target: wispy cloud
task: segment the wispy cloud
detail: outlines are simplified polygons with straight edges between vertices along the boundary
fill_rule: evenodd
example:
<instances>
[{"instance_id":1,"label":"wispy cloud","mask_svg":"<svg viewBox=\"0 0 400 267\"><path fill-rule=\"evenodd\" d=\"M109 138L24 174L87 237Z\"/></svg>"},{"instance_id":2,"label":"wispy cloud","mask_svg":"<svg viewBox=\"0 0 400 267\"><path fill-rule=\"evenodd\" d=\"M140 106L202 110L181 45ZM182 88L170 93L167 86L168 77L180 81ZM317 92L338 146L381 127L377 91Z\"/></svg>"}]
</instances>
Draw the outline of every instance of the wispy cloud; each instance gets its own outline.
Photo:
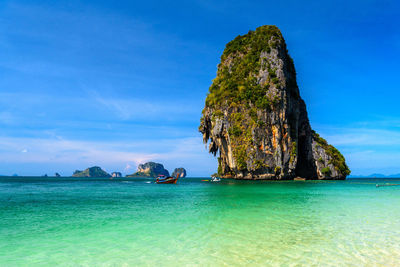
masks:
<instances>
[{"instance_id":1,"label":"wispy cloud","mask_svg":"<svg viewBox=\"0 0 400 267\"><path fill-rule=\"evenodd\" d=\"M165 128L167 123L189 123L193 124L197 123L200 116L201 105L200 102L189 98L176 100L165 101L157 99L126 97L125 100L118 95L108 94L101 94L94 90L84 87L81 94L76 96L68 96L58 97L50 92L30 93L25 92L9 93L0 93L0 125L14 125L27 129L31 124L37 128L39 125L50 128L59 127L67 124L75 128L80 127L83 129L100 121L104 127L110 130L112 126L118 123L132 122L148 128ZM134 123L128 127L133 127Z\"/></svg>"},{"instance_id":2,"label":"wispy cloud","mask_svg":"<svg viewBox=\"0 0 400 267\"><path fill-rule=\"evenodd\" d=\"M97 92L92 90L88 92L96 102L116 115L121 120L143 119L172 120L179 120L184 121L188 119L188 117L192 118L200 114L199 111L202 108L196 103L190 103L194 101L188 99L181 99L177 101L171 101L167 102L156 99L151 100L143 98L127 98L123 99L110 97L104 97Z\"/></svg>"},{"instance_id":3,"label":"wispy cloud","mask_svg":"<svg viewBox=\"0 0 400 267\"><path fill-rule=\"evenodd\" d=\"M157 153L147 153L127 152L127 147L133 150L134 145L116 142L111 143L107 142L97 142L57 139L31 138L15 138L0 137L0 144L2 148L0 155L0 160L4 161L37 163L50 162L56 163L85 162L113 163L118 162L128 162L139 163L159 157ZM23 151L24 155L19 154Z\"/></svg>"}]
</instances>

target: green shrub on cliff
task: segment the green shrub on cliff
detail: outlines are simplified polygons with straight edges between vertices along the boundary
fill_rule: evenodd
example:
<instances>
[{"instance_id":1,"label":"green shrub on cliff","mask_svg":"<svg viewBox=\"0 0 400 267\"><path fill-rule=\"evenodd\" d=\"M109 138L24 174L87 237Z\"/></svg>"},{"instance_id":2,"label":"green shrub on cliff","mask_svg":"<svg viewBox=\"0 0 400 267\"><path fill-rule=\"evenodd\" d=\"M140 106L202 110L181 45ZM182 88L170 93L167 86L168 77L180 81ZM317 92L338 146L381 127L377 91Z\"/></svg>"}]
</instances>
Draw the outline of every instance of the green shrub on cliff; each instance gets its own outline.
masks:
<instances>
[{"instance_id":1,"label":"green shrub on cliff","mask_svg":"<svg viewBox=\"0 0 400 267\"><path fill-rule=\"evenodd\" d=\"M268 109L270 107L271 103L270 99L267 98L267 97L263 97L256 100L255 104L257 108L264 109Z\"/></svg>"},{"instance_id":2,"label":"green shrub on cliff","mask_svg":"<svg viewBox=\"0 0 400 267\"><path fill-rule=\"evenodd\" d=\"M289 162L292 163L297 155L297 144L294 140L291 144L290 153L290 158Z\"/></svg>"},{"instance_id":3,"label":"green shrub on cliff","mask_svg":"<svg viewBox=\"0 0 400 267\"><path fill-rule=\"evenodd\" d=\"M328 177L331 173L331 171L329 167L324 167L326 168L321 169L321 173L325 174L323 175L328 175Z\"/></svg>"},{"instance_id":4,"label":"green shrub on cliff","mask_svg":"<svg viewBox=\"0 0 400 267\"><path fill-rule=\"evenodd\" d=\"M233 126L229 128L228 132L230 136L239 137L242 133L242 129L236 125L233 125Z\"/></svg>"},{"instance_id":5,"label":"green shrub on cliff","mask_svg":"<svg viewBox=\"0 0 400 267\"><path fill-rule=\"evenodd\" d=\"M222 118L224 114L223 113L221 110L217 110L213 112L213 120L217 119L218 118Z\"/></svg>"},{"instance_id":6,"label":"green shrub on cliff","mask_svg":"<svg viewBox=\"0 0 400 267\"><path fill-rule=\"evenodd\" d=\"M273 77L271 81L275 84L278 84L280 81L277 77L274 77L274 79Z\"/></svg>"},{"instance_id":7,"label":"green shrub on cliff","mask_svg":"<svg viewBox=\"0 0 400 267\"><path fill-rule=\"evenodd\" d=\"M276 68L272 69L271 68L269 64L268 65L268 69L269 77L272 79L276 77L277 77L276 72Z\"/></svg>"},{"instance_id":8,"label":"green shrub on cliff","mask_svg":"<svg viewBox=\"0 0 400 267\"><path fill-rule=\"evenodd\" d=\"M257 110L255 108L251 108L249 111L249 115L252 119L253 121L257 121L258 117L257 114Z\"/></svg>"},{"instance_id":9,"label":"green shrub on cliff","mask_svg":"<svg viewBox=\"0 0 400 267\"><path fill-rule=\"evenodd\" d=\"M236 160L237 168L240 170L245 170L247 167L247 162L246 164L247 156L246 150L245 146L240 146L235 149L234 149L233 153Z\"/></svg>"}]
</instances>

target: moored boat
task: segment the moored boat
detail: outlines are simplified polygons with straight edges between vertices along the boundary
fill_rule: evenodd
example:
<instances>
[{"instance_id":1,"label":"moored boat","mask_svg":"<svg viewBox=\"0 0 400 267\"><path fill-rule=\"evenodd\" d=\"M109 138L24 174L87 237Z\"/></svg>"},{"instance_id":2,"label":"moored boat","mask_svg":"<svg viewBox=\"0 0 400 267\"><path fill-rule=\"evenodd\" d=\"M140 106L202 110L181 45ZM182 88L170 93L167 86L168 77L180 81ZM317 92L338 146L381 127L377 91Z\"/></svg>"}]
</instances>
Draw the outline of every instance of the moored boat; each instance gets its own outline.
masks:
<instances>
[{"instance_id":1,"label":"moored boat","mask_svg":"<svg viewBox=\"0 0 400 267\"><path fill-rule=\"evenodd\" d=\"M178 179L177 177L167 177L163 175L159 175L156 180L156 183L159 184L176 184Z\"/></svg>"}]
</instances>

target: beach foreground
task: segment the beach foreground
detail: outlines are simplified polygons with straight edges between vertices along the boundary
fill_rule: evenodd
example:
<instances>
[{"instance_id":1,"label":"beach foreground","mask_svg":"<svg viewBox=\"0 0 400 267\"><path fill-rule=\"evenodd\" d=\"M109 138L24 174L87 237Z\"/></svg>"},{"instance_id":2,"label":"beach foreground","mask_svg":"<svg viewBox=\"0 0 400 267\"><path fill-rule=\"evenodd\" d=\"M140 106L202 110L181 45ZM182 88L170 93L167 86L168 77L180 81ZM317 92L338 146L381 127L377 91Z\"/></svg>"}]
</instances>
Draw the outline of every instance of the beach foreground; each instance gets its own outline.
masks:
<instances>
[{"instance_id":1,"label":"beach foreground","mask_svg":"<svg viewBox=\"0 0 400 267\"><path fill-rule=\"evenodd\" d=\"M22 177L0 177L0 266L103 266L201 266L278 265L287 266L302 265L307 266L321 264L325 266L354 265L373 266L378 265L395 266L400 258L400 186L375 187L377 183L400 183L400 180L349 179L345 181L287 181L283 182L223 180L219 183L203 182L199 179L191 178L180 179L177 185L157 185L150 179L127 178L111 179L45 178Z\"/></svg>"}]
</instances>

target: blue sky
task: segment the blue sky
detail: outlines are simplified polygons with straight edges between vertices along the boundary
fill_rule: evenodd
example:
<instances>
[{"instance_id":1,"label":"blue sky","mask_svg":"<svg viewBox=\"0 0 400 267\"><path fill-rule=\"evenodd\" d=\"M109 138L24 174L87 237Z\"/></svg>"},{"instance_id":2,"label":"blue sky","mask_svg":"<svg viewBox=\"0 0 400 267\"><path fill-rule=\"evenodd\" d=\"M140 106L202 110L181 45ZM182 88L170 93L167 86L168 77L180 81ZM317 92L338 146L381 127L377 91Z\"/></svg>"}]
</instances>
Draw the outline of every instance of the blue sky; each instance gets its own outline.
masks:
<instances>
[{"instance_id":1,"label":"blue sky","mask_svg":"<svg viewBox=\"0 0 400 267\"><path fill-rule=\"evenodd\" d=\"M57 172L68 176L75 170L98 164L108 171L134 172L138 164L150 160L161 162L170 170L182 166L186 167L190 176L205 176L215 171L217 163L215 158L207 153L197 129L204 101L225 44L238 35L262 25L273 24L281 29L296 66L301 95L306 102L312 127L344 154L353 174L385 173L400 173L400 111L399 107L400 5L398 1L200 1L0 1L0 174L39 175Z\"/></svg>"}]
</instances>

